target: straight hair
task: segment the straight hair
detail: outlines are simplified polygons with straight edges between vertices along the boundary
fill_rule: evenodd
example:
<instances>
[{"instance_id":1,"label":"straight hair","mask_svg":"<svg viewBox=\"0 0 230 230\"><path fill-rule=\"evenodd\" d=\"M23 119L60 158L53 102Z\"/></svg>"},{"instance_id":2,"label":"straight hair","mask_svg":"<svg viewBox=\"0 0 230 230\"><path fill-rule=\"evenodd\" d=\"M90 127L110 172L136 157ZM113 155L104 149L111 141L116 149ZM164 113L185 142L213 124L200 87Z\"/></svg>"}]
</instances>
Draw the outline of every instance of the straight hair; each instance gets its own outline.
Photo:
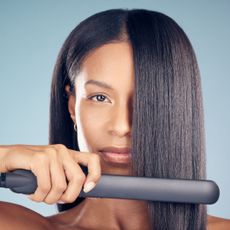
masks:
<instances>
[{"instance_id":1,"label":"straight hair","mask_svg":"<svg viewBox=\"0 0 230 230\"><path fill-rule=\"evenodd\" d=\"M65 86L70 85L73 93L75 79L80 71L85 58L94 50L105 44L124 41L129 42L133 51L134 73L135 88L133 97L132 130L131 140L132 146L132 172L134 176L139 176L165 178L196 179L206 179L204 128L203 107L200 76L197 62L193 48L188 38L182 29L173 19L162 13L143 9L113 9L97 13L82 21L70 34L64 43L58 56L53 75L51 87L50 108L49 144L63 144L68 148L80 151L77 141L77 134L74 129L68 110L68 96L65 91ZM206 229L207 213L206 206L199 204L186 204L162 202L149 202L148 207L151 229L158 230L201 230ZM58 204L58 210L63 211L76 206L86 198L78 198L75 202L68 204ZM87 167L81 166L84 172L87 173Z\"/></svg>"}]
</instances>

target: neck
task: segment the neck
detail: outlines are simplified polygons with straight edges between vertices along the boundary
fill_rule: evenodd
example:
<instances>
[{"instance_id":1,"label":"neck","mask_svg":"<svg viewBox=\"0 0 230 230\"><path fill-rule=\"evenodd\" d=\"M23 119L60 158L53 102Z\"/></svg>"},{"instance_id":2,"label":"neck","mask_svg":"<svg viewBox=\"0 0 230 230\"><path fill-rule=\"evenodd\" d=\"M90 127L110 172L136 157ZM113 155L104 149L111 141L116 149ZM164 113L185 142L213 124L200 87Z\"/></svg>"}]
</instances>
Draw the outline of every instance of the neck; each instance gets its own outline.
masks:
<instances>
[{"instance_id":1,"label":"neck","mask_svg":"<svg viewBox=\"0 0 230 230\"><path fill-rule=\"evenodd\" d=\"M80 228L95 229L101 229L116 230L125 229L129 230L134 229L138 229L149 230L148 203L144 201L132 200L121 199L93 198L87 198L76 207L64 213L59 217L59 222L62 218L62 225L64 220L65 224L66 224Z\"/></svg>"}]
</instances>

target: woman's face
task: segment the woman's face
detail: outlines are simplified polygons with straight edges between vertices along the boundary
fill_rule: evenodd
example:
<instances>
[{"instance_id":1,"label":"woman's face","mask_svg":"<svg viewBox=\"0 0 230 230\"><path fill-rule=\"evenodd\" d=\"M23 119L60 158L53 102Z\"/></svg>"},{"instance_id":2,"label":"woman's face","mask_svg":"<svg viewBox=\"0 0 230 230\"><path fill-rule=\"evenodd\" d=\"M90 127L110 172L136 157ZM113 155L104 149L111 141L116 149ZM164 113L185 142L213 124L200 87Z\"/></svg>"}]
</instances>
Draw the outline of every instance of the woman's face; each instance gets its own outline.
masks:
<instances>
[{"instance_id":1,"label":"woman's face","mask_svg":"<svg viewBox=\"0 0 230 230\"><path fill-rule=\"evenodd\" d=\"M101 161L102 173L125 175L130 175L131 158L129 154L115 155L119 158L107 157L102 151L105 147L131 148L132 101L134 86L134 69L132 57L132 50L130 44L126 42L120 42L118 43L112 43L104 45L91 52L84 61L80 73L76 76L75 89L76 93L75 98L69 101L69 108L71 116L77 127L78 143L81 152L91 152L99 154Z\"/></svg>"}]
</instances>

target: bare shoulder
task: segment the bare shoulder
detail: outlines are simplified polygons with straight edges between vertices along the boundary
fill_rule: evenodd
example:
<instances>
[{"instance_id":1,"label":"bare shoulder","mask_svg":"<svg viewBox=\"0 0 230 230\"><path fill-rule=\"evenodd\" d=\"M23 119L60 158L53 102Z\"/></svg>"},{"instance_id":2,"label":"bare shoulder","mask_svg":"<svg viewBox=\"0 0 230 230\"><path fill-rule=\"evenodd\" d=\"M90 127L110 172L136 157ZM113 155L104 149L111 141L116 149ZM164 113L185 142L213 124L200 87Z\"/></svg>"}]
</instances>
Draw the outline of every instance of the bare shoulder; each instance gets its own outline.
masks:
<instances>
[{"instance_id":1,"label":"bare shoulder","mask_svg":"<svg viewBox=\"0 0 230 230\"><path fill-rule=\"evenodd\" d=\"M218 217L208 215L208 221L207 230L229 230L230 228L230 219L226 219Z\"/></svg>"},{"instance_id":2,"label":"bare shoulder","mask_svg":"<svg viewBox=\"0 0 230 230\"><path fill-rule=\"evenodd\" d=\"M46 218L35 212L29 209L19 205L11 203L5 202L0 202L0 211L1 209L0 216L0 223L1 229L7 230L14 229L21 229L25 230L28 229L41 230L45 230L52 229L49 222Z\"/></svg>"}]
</instances>

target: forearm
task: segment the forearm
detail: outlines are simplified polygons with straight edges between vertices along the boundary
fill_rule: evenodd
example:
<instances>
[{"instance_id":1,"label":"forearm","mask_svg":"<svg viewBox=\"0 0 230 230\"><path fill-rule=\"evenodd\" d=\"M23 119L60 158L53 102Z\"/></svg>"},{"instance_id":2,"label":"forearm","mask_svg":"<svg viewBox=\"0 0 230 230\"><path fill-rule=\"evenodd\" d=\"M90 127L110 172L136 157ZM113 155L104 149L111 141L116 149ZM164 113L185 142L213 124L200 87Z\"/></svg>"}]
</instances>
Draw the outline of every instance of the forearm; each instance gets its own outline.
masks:
<instances>
[{"instance_id":1,"label":"forearm","mask_svg":"<svg viewBox=\"0 0 230 230\"><path fill-rule=\"evenodd\" d=\"M5 163L5 160L4 160L6 156L9 152L10 150L10 146L4 145L0 145L0 172L6 172L7 170Z\"/></svg>"},{"instance_id":2,"label":"forearm","mask_svg":"<svg viewBox=\"0 0 230 230\"><path fill-rule=\"evenodd\" d=\"M31 157L37 149L36 145L35 147L34 145L34 149L32 149L32 146L19 144L14 144L16 145L0 145L0 172L7 172L16 169L30 169L29 161Z\"/></svg>"}]
</instances>

